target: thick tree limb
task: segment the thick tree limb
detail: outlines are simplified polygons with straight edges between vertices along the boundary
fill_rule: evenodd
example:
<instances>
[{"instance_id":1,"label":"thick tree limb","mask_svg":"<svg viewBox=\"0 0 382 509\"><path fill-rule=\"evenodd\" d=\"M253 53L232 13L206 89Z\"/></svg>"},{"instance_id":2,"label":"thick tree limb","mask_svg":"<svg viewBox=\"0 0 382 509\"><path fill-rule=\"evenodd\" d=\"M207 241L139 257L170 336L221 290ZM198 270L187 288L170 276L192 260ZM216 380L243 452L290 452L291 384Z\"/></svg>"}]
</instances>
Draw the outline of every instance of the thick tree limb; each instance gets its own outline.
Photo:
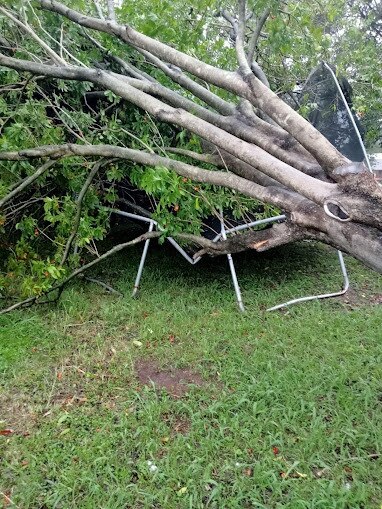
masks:
<instances>
[{"instance_id":1,"label":"thick tree limb","mask_svg":"<svg viewBox=\"0 0 382 509\"><path fill-rule=\"evenodd\" d=\"M272 248L310 237L309 231L287 222L280 224L275 224L270 228L264 230L249 232L232 236L225 241L217 243L212 243L205 247L193 255L196 257L207 254L211 256L217 256L222 254L237 253L251 249L260 252L266 251Z\"/></svg>"},{"instance_id":2,"label":"thick tree limb","mask_svg":"<svg viewBox=\"0 0 382 509\"><path fill-rule=\"evenodd\" d=\"M138 50L142 55L176 83L184 88L219 112L224 115L232 115L235 111L235 106L225 101L188 77L179 68L174 68L166 64L156 57L145 50ZM138 79L145 79L153 83L162 88L162 94L164 89L168 94L170 90L163 86L156 80L146 73L137 69L136 67L117 56L110 53L110 51L103 47L99 42L84 31L86 37L108 57L117 63L131 76ZM195 107L197 105L191 101L188 101ZM174 92L173 94L179 95Z\"/></svg>"},{"instance_id":3,"label":"thick tree limb","mask_svg":"<svg viewBox=\"0 0 382 509\"><path fill-rule=\"evenodd\" d=\"M86 65L80 60L75 57L63 44L63 24L61 27L61 34L60 41L57 41L44 27L41 21L40 17L35 11L30 1L29 0L28 4L41 30L49 39L51 41L55 44L59 45L61 53L64 52L68 57L79 65L86 67Z\"/></svg>"},{"instance_id":4,"label":"thick tree limb","mask_svg":"<svg viewBox=\"0 0 382 509\"><path fill-rule=\"evenodd\" d=\"M265 188L236 175L225 172L205 170L179 161L167 158L154 154L116 146L106 145L80 145L66 144L58 146L46 146L23 150L16 152L0 152L0 160L19 160L46 157L55 158L69 156L116 158L131 160L147 166L164 166L187 178L200 182L223 186L236 190L252 198L267 202L290 211L294 210L296 203L296 195L280 188Z\"/></svg>"},{"instance_id":5,"label":"thick tree limb","mask_svg":"<svg viewBox=\"0 0 382 509\"><path fill-rule=\"evenodd\" d=\"M239 16L237 32L236 43L235 45L237 57L241 74L249 75L252 70L254 74L268 89L270 86L267 77L257 62L251 62L248 58L244 48L245 44L246 13L246 0L238 0ZM265 119L271 123L273 123L273 121L267 114Z\"/></svg>"},{"instance_id":6,"label":"thick tree limb","mask_svg":"<svg viewBox=\"0 0 382 509\"><path fill-rule=\"evenodd\" d=\"M196 97L200 99L217 111L223 115L233 115L235 111L235 105L231 104L217 96L217 95L211 92L201 85L197 83L183 73L179 68L167 65L164 62L147 51L137 48L140 53L149 61L153 63L158 68L167 76L171 78L176 83L185 89L189 91Z\"/></svg>"},{"instance_id":7,"label":"thick tree limb","mask_svg":"<svg viewBox=\"0 0 382 509\"><path fill-rule=\"evenodd\" d=\"M123 295L122 293L114 289L114 288L107 284L102 281L89 277L87 277L83 278L87 281L94 283L100 286L109 292L119 296L122 297Z\"/></svg>"},{"instance_id":8,"label":"thick tree limb","mask_svg":"<svg viewBox=\"0 0 382 509\"><path fill-rule=\"evenodd\" d=\"M231 117L225 117L205 108L200 105L195 103L187 98L155 81L151 82L145 81L125 77L127 78L123 78L126 82L135 88L153 96L164 100L168 104L176 108L180 108L185 110L214 125L219 126L220 123L225 125L225 120ZM119 75L113 74L117 79L122 77Z\"/></svg>"},{"instance_id":9,"label":"thick tree limb","mask_svg":"<svg viewBox=\"0 0 382 509\"><path fill-rule=\"evenodd\" d=\"M235 253L250 249L260 252L264 251L268 249L308 237L309 232L287 223L273 225L270 229L255 231L236 235L224 241L216 243L199 236L188 234L178 234L177 237L189 242L203 246L203 249L194 255L195 257L207 254L214 256L231 253ZM62 289L73 279L106 259L127 248L149 239L157 238L163 234L160 232L148 232L128 242L119 244L97 258L75 270L67 277L51 288L45 291L42 295L30 297L1 310L0 315L8 313L17 309L28 307L40 302L41 298L48 295L53 292L57 291L62 292Z\"/></svg>"},{"instance_id":10,"label":"thick tree limb","mask_svg":"<svg viewBox=\"0 0 382 509\"><path fill-rule=\"evenodd\" d=\"M198 161L214 165L221 168L225 168L246 179L265 187L273 186L278 187L282 187L278 182L265 175L254 167L247 164L232 156L223 150L219 150L218 154L214 153L200 154L195 152L183 149L170 147L164 147L165 152L183 155Z\"/></svg>"},{"instance_id":11,"label":"thick tree limb","mask_svg":"<svg viewBox=\"0 0 382 509\"><path fill-rule=\"evenodd\" d=\"M150 83L127 78L127 83L138 89L155 97L159 97L175 108L181 108L243 140L256 145L285 163L309 175L316 176L324 176L322 169L316 162L307 159L308 154L295 151L296 142L290 139L289 135L286 136L276 130L268 129L265 125L270 125L259 119L252 119L249 125L238 116L228 116L220 115L197 104L158 83Z\"/></svg>"},{"instance_id":12,"label":"thick tree limb","mask_svg":"<svg viewBox=\"0 0 382 509\"><path fill-rule=\"evenodd\" d=\"M234 136L185 111L173 108L137 89L128 84L123 78L119 79L103 71L86 69L79 67L57 67L11 58L0 54L0 64L19 70L27 70L31 72L69 79L88 80L108 88L118 95L152 114L160 120L182 127L191 131L214 144L224 149L236 157L250 164L255 160L258 166L264 173L306 197L318 203L323 203L327 196L336 191L335 185L317 181L316 179L304 174L267 153L260 148L240 140Z\"/></svg>"},{"instance_id":13,"label":"thick tree limb","mask_svg":"<svg viewBox=\"0 0 382 509\"><path fill-rule=\"evenodd\" d=\"M258 184L265 187L286 188L282 184L270 177L266 175L253 166L246 163L233 156L221 148L218 152L221 162L218 166L227 168L234 173L250 181Z\"/></svg>"},{"instance_id":14,"label":"thick tree limb","mask_svg":"<svg viewBox=\"0 0 382 509\"><path fill-rule=\"evenodd\" d=\"M169 62L178 67L189 72L195 76L247 99L253 104L258 107L268 115L280 126L288 132L310 152L324 168L331 170L346 165L349 161L332 146L329 141L314 128L308 121L304 119L253 75L252 71L241 76L234 72L225 71L204 63L194 57L189 56L175 49L138 32L129 26L123 26L84 15L54 0L39 0L41 7L60 14L82 26L105 32L118 37L133 46L149 52L164 61Z\"/></svg>"},{"instance_id":15,"label":"thick tree limb","mask_svg":"<svg viewBox=\"0 0 382 509\"><path fill-rule=\"evenodd\" d=\"M183 109L243 140L258 146L281 161L309 175L325 180L325 175L321 167L314 161L307 159L310 155L306 152L296 151L296 143L290 136L278 131L274 129L269 129L271 126L260 119L247 119L240 114L237 116L224 116L214 112L194 103L188 99L156 82L149 82L138 79L124 77L123 79L132 86L162 100L174 107ZM104 94L101 92L91 92L87 95L100 94ZM245 120L251 120L246 124ZM121 76L115 75L118 79Z\"/></svg>"}]
</instances>

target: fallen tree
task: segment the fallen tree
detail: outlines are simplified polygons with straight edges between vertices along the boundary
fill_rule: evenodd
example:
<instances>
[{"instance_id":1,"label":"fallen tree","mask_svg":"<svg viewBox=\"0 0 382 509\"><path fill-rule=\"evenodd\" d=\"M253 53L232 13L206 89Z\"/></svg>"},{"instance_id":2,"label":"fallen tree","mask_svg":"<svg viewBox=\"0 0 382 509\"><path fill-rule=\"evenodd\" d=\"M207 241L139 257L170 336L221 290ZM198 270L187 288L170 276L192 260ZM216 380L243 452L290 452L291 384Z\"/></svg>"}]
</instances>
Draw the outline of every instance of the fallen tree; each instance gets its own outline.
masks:
<instances>
[{"instance_id":1,"label":"fallen tree","mask_svg":"<svg viewBox=\"0 0 382 509\"><path fill-rule=\"evenodd\" d=\"M107 229L108 216L104 196L116 192L116 187L104 183L119 181L126 175L135 183L150 175L148 190L154 192L157 181L166 197L161 206L164 228L179 211L179 201L191 197L198 215L210 213L217 208L218 187L235 192L222 200L223 205L237 195L284 210L287 220L266 230L242 233L215 244L178 223L171 233L199 246L199 254L217 255L248 250L262 251L301 239L318 240L350 254L378 272L382 272L382 189L364 164L350 161L304 118L270 89L266 74L255 59L256 47L264 25L274 9L280 9L280 2L275 2L256 19L255 29L248 34L248 24L254 12L246 10L245 0L239 0L236 14L221 9L219 14L229 28L238 64L236 70L227 70L203 61L117 21L113 8L106 14L96 1L98 16L78 11L54 0L37 0L37 4L46 18L36 21L34 7L22 16L0 6L0 12L8 27L0 55L0 66L18 72L2 86L12 95L18 89L31 100L43 104L43 116L49 128L60 132L25 138L20 133L29 126L22 126L15 142L9 142L16 123L8 119L7 143L2 143L0 155L3 167L0 207L3 226L19 224L24 236L18 243L16 260L32 260L36 268L24 289L34 302L37 297L60 286L57 282L71 280L70 270L78 271L78 249L102 237ZM82 129L69 107L67 83L86 84L78 91L86 116L107 118L109 132L123 133L125 126L117 114L120 108L132 116L137 110L140 120L152 124L161 142L155 144L131 127L122 144L116 136L108 135L105 144L102 129ZM26 239L51 235L39 227L38 220L55 229L54 254L42 262ZM45 204L43 218L31 214L29 222L19 215L34 209L36 202ZM76 187L60 198L57 182L68 182L78 180ZM208 184L208 191L199 201L196 183ZM105 98L112 103L100 111L98 107ZM31 47L21 43L26 34L31 39ZM184 207L184 224L191 211ZM130 177L139 168L141 177ZM46 284L40 278L48 272ZM9 270L15 273L15 262ZM109 107L114 115L106 115ZM26 272L17 274L25 279Z\"/></svg>"}]
</instances>

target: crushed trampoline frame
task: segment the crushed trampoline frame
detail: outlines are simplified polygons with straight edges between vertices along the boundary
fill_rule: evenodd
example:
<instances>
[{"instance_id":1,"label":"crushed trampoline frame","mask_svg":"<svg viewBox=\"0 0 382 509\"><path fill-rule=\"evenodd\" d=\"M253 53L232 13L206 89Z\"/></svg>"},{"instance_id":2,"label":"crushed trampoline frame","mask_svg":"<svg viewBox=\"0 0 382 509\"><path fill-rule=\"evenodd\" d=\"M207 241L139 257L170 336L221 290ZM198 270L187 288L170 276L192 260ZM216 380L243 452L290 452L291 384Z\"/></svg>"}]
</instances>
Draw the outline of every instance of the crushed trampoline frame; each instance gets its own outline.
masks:
<instances>
[{"instance_id":1,"label":"crushed trampoline frame","mask_svg":"<svg viewBox=\"0 0 382 509\"><path fill-rule=\"evenodd\" d=\"M342 251L337 250L338 259L343 281L342 289L335 292L314 295L296 298L274 306L267 309L267 311L273 311L284 308L299 303L342 296L349 290L350 283L348 274ZM226 228L222 211L220 212L220 233L216 234L212 241L217 242L221 239L226 240L228 235L252 228L258 226L286 220L286 216L282 214L277 216L241 224L230 228ZM323 64L331 74L354 128L363 152L368 170L373 172L361 135L348 103L344 95L339 82L331 67L325 61ZM232 254L228 253L227 257L234 289L238 306L241 312L245 312L245 307L243 302L241 289L238 280ZM158 223L152 218L115 209L108 209L118 215L149 224L148 232L152 232L155 228L160 231L163 230ZM133 289L132 296L135 297L138 292L150 244L150 239L146 239L144 245ZM196 265L201 260L200 256L195 258L191 257L176 241L172 236L165 239L192 265Z\"/></svg>"}]
</instances>

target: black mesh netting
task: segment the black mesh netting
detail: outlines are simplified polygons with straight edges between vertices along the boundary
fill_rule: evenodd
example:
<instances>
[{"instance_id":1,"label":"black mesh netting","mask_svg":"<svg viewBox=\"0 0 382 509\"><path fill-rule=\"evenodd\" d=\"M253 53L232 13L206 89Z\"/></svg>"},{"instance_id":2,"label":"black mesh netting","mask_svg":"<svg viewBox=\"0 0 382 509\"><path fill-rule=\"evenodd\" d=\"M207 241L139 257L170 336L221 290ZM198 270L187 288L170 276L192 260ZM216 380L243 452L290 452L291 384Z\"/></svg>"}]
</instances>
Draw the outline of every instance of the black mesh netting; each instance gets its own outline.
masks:
<instances>
[{"instance_id":1,"label":"black mesh netting","mask_svg":"<svg viewBox=\"0 0 382 509\"><path fill-rule=\"evenodd\" d=\"M312 71L301 93L301 105L307 105L311 110L308 117L310 122L342 153L352 161L362 161L364 158L361 145L359 141L355 130L339 92L333 77L324 64L320 64L317 68ZM344 78L338 78L343 93L351 109L352 107L352 89L348 81ZM363 130L358 119L353 112L353 116L362 136Z\"/></svg>"}]
</instances>

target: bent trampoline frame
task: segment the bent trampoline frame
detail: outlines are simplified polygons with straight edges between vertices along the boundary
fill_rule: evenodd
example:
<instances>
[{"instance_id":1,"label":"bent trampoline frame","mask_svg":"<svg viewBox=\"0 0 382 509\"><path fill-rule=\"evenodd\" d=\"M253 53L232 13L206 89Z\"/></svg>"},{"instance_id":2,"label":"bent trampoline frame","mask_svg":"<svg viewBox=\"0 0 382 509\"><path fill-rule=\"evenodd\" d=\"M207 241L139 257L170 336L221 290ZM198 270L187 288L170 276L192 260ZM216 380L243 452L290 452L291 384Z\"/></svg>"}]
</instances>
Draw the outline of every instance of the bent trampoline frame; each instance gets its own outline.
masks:
<instances>
[{"instance_id":1,"label":"bent trampoline frame","mask_svg":"<svg viewBox=\"0 0 382 509\"><path fill-rule=\"evenodd\" d=\"M340 267L343 278L343 288L337 292L303 297L294 299L267 309L267 311L271 311L279 309L302 302L306 302L311 300L328 298L340 296L346 293L349 287L349 280L345 264L342 253L338 251ZM252 228L253 227L285 220L286 215L279 215L271 218L262 219L248 223L244 223L234 227L226 228L223 217L220 222L221 230L211 241L217 242L221 239L226 240L227 235ZM152 232L154 228L161 230L160 225L152 218L115 209L108 209L113 213L130 219L145 223L149 225L148 232ZM228 261L237 302L240 311L244 312L245 309L233 259L232 254L227 254ZM132 296L135 297L138 292L151 239L146 239L144 245L133 289ZM201 259L201 257L192 258L171 236L165 239L192 265L196 265Z\"/></svg>"},{"instance_id":2,"label":"bent trampoline frame","mask_svg":"<svg viewBox=\"0 0 382 509\"><path fill-rule=\"evenodd\" d=\"M306 302L313 300L330 298L340 296L346 293L350 286L349 279L343 255L341 251L337 251L341 273L343 278L343 285L340 291L297 298L277 305L267 309L267 311L272 311L287 307L294 304ZM213 242L217 242L221 239L226 240L227 235L248 229L257 226L284 220L286 219L286 215L281 215L246 223L230 228L226 228L223 216L221 213L221 231L214 237ZM337 77L329 65L325 62L322 62L330 73L335 83L341 97L343 101L356 133L364 154L366 165L371 173L372 170L369 159L360 133L352 114L351 110L343 93ZM241 291L238 281L232 254L227 254L228 261L237 302L240 311L244 312L245 308L243 303ZM138 291L150 243L150 239L145 241L134 285L132 296L136 296ZM113 209L109 209L114 213L135 220L141 221L149 224L148 232L152 232L154 228L161 230L160 226L156 221L151 218ZM166 239L190 264L195 265L200 261L201 257L193 258L170 236Z\"/></svg>"}]
</instances>

